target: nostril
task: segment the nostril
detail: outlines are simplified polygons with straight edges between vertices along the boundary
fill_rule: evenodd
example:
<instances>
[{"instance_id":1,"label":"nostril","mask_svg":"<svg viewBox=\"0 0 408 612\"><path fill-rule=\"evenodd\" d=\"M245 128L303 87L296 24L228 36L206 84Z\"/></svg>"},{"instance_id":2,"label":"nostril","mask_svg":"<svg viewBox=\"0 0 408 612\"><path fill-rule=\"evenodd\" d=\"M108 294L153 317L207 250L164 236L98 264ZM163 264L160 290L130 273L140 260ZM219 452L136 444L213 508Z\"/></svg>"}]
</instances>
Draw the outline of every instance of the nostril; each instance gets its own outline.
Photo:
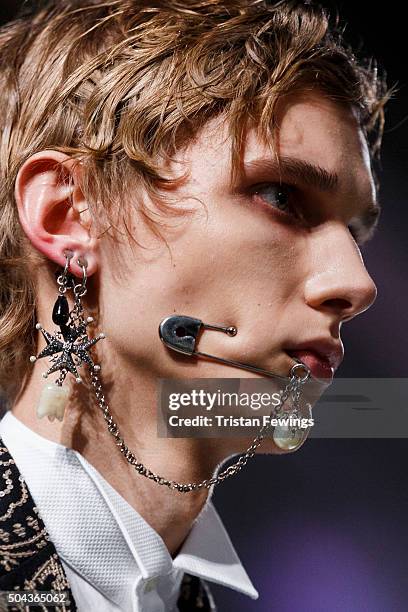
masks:
<instances>
[{"instance_id":1,"label":"nostril","mask_svg":"<svg viewBox=\"0 0 408 612\"><path fill-rule=\"evenodd\" d=\"M331 298L333 299L329 299L325 300L324 305L329 307L338 311L345 311L349 310L352 306L352 303L348 300L341 298Z\"/></svg>"}]
</instances>

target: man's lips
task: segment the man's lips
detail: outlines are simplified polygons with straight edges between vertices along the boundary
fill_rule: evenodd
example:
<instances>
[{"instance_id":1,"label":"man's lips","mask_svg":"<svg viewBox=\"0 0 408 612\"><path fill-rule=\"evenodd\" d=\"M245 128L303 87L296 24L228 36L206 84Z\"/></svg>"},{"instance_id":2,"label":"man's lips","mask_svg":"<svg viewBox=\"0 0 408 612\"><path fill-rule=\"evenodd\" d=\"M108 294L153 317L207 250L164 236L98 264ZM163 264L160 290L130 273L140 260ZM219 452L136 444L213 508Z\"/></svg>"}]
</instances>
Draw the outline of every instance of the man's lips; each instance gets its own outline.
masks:
<instances>
[{"instance_id":1,"label":"man's lips","mask_svg":"<svg viewBox=\"0 0 408 612\"><path fill-rule=\"evenodd\" d=\"M311 346L312 342L307 346L285 349L290 356L300 360L310 369L311 373L315 378L322 379L332 379L335 371L339 366L343 359L344 353L342 345L339 345L324 341L319 343L319 348Z\"/></svg>"},{"instance_id":2,"label":"man's lips","mask_svg":"<svg viewBox=\"0 0 408 612\"><path fill-rule=\"evenodd\" d=\"M299 350L297 351L288 351L288 354L299 359L310 369L311 373L314 377L319 379L323 378L327 378L331 379L334 375L334 369L327 360L317 354L313 351L303 350Z\"/></svg>"}]
</instances>

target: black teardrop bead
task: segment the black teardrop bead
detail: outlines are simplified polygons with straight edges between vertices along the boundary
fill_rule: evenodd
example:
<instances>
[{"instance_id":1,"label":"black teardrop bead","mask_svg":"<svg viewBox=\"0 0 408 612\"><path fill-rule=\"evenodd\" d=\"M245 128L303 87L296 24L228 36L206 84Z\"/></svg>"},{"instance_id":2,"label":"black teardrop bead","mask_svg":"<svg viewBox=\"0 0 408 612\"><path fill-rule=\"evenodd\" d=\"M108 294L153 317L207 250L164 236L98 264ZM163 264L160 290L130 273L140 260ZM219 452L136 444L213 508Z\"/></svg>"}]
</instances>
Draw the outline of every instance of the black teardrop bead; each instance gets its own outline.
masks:
<instances>
[{"instance_id":1,"label":"black teardrop bead","mask_svg":"<svg viewBox=\"0 0 408 612\"><path fill-rule=\"evenodd\" d=\"M64 325L68 322L69 316L69 307L67 299L64 295L59 295L54 305L52 315L52 319L55 324L60 325Z\"/></svg>"}]
</instances>

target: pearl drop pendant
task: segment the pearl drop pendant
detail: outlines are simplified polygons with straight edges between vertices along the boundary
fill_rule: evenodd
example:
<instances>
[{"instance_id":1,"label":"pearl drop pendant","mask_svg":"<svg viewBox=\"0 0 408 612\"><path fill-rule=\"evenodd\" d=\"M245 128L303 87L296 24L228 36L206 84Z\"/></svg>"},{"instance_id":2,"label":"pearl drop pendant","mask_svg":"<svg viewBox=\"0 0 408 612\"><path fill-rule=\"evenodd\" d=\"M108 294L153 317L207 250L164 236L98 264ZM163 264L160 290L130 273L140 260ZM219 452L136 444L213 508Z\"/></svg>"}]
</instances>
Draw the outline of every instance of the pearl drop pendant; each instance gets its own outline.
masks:
<instances>
[{"instance_id":1,"label":"pearl drop pendant","mask_svg":"<svg viewBox=\"0 0 408 612\"><path fill-rule=\"evenodd\" d=\"M49 383L44 386L40 398L37 408L37 417L40 419L46 415L51 422L56 418L61 421L63 420L65 410L68 400L70 391L69 386L60 386L56 384Z\"/></svg>"},{"instance_id":2,"label":"pearl drop pendant","mask_svg":"<svg viewBox=\"0 0 408 612\"><path fill-rule=\"evenodd\" d=\"M302 444L305 439L308 431L299 427L293 427L288 424L286 425L282 424L278 424L274 429L273 436L274 443L280 448L284 450L293 450L297 448Z\"/></svg>"}]
</instances>

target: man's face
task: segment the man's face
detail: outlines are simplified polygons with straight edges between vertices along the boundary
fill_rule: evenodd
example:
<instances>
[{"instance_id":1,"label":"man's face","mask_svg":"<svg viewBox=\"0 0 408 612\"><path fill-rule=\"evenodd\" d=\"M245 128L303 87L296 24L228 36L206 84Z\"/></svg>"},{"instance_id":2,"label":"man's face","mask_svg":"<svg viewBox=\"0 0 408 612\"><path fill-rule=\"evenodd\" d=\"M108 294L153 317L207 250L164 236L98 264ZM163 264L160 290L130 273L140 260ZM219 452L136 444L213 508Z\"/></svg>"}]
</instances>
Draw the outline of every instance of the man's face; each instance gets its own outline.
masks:
<instances>
[{"instance_id":1,"label":"man's face","mask_svg":"<svg viewBox=\"0 0 408 612\"><path fill-rule=\"evenodd\" d=\"M254 130L249 132L244 154L245 171L234 185L230 185L230 141L218 118L209 123L194 143L178 155L174 168L176 175L188 168L190 179L172 195L180 197L179 206L195 211L183 217L168 217L168 229L161 228L168 246L151 234L135 210L133 229L136 239L147 248L134 251L124 249L125 260L130 264L125 279L116 280L109 253L101 247L103 270L101 277L101 324L117 354L127 362L156 377L245 377L251 374L227 365L181 356L168 350L159 340L158 327L161 319L173 314L189 315L210 324L233 325L239 329L235 338L216 331L205 331L199 341L199 350L226 358L248 363L288 376L294 361L287 351L310 341L325 339L342 349L340 334L341 323L368 308L375 299L376 289L364 266L359 249L350 232L376 195L366 145L352 113L318 95L293 97L280 107L278 117L280 129L274 147L281 160L280 173L276 163L276 155L258 139Z\"/></svg>"}]
</instances>

